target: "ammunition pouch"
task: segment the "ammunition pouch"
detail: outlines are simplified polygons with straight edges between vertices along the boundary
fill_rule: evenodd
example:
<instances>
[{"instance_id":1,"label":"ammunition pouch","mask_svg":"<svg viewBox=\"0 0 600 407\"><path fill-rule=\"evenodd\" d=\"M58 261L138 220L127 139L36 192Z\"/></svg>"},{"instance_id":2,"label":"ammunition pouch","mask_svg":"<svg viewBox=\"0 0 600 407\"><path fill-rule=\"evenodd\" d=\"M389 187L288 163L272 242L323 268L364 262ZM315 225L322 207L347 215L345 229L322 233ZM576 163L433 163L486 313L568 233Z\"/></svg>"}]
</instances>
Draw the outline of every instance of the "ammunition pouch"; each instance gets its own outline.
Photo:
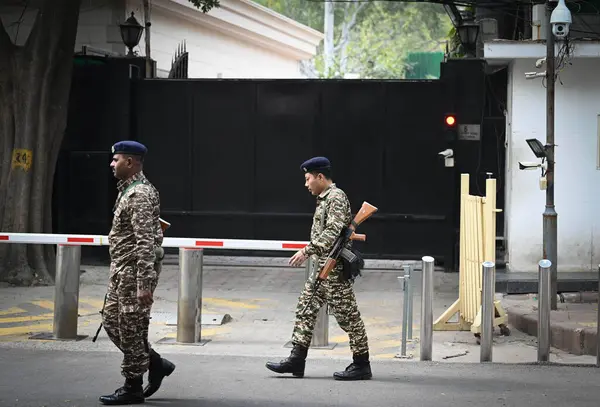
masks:
<instances>
[{"instance_id":1,"label":"ammunition pouch","mask_svg":"<svg viewBox=\"0 0 600 407\"><path fill-rule=\"evenodd\" d=\"M362 254L357 250L353 248L349 249L345 248L341 251L340 255L343 265L342 277L347 281L353 282L361 273L361 269L364 268L364 260Z\"/></svg>"}]
</instances>

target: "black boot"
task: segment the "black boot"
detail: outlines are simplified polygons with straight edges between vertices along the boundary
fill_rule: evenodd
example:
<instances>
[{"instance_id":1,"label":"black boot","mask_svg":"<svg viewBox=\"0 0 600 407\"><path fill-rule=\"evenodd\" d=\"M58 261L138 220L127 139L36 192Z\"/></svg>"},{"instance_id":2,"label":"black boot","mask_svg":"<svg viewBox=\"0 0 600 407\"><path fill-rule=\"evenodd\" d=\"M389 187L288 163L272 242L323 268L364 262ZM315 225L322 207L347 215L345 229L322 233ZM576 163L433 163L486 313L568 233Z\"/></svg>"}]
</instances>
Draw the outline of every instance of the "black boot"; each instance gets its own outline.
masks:
<instances>
[{"instance_id":1,"label":"black boot","mask_svg":"<svg viewBox=\"0 0 600 407\"><path fill-rule=\"evenodd\" d=\"M142 390L142 382L143 384L142 375L134 379L126 379L124 386L116 390L113 394L99 397L100 402L106 405L119 405L140 404L145 402Z\"/></svg>"},{"instance_id":2,"label":"black boot","mask_svg":"<svg viewBox=\"0 0 600 407\"><path fill-rule=\"evenodd\" d=\"M155 351L151 348L150 353L150 357L148 379L148 384L145 388L143 394L146 398L154 394L160 387L163 379L171 374L175 369L175 365L171 362L163 358Z\"/></svg>"},{"instance_id":3,"label":"black boot","mask_svg":"<svg viewBox=\"0 0 600 407\"><path fill-rule=\"evenodd\" d=\"M334 379L339 380L367 380L372 378L372 374L369 359L369 353L367 353L353 356L353 363L348 366L345 371L339 372L334 372Z\"/></svg>"},{"instance_id":4,"label":"black boot","mask_svg":"<svg viewBox=\"0 0 600 407\"><path fill-rule=\"evenodd\" d=\"M277 373L292 373L293 376L298 377L303 377L305 368L305 361L307 356L308 348L294 344L294 346L289 357L283 360L279 363L273 362L267 362L266 366L268 369Z\"/></svg>"}]
</instances>

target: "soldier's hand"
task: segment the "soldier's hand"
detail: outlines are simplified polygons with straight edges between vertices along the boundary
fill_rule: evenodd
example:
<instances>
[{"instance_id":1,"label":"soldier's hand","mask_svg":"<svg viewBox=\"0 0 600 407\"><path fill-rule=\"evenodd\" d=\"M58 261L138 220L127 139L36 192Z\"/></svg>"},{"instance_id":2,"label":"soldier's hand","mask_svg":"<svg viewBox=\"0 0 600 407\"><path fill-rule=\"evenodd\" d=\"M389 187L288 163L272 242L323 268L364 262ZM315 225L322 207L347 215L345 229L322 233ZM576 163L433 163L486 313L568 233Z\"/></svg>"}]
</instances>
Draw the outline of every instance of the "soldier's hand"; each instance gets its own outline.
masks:
<instances>
[{"instance_id":1,"label":"soldier's hand","mask_svg":"<svg viewBox=\"0 0 600 407\"><path fill-rule=\"evenodd\" d=\"M298 266L302 265L307 258L307 256L305 255L303 250L299 250L294 256L290 258L289 263L290 265L294 266Z\"/></svg>"},{"instance_id":2,"label":"soldier's hand","mask_svg":"<svg viewBox=\"0 0 600 407\"><path fill-rule=\"evenodd\" d=\"M152 292L148 290L138 290L137 295L138 301L141 305L145 306L149 306L153 304L153 299Z\"/></svg>"}]
</instances>

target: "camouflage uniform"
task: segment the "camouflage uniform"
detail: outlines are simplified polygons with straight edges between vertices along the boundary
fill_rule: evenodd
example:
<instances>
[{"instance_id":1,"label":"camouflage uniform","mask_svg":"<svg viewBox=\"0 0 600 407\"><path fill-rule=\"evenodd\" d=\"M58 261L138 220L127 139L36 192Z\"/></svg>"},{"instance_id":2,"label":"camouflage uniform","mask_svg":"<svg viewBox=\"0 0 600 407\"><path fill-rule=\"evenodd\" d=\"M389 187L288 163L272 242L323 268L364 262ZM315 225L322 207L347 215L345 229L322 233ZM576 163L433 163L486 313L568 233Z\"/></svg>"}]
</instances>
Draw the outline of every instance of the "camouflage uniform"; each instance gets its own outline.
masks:
<instances>
[{"instance_id":1,"label":"camouflage uniform","mask_svg":"<svg viewBox=\"0 0 600 407\"><path fill-rule=\"evenodd\" d=\"M122 375L129 380L138 377L147 371L149 363L148 329L149 325L151 306L143 306L138 303L137 294L138 289L154 292L160 272L160 261L163 253L161 247L164 236L159 222L160 208L159 193L141 171L128 179L118 182L119 195L114 210L114 216L112 228L108 237L111 260L108 290L103 315L103 324L108 335L114 344L123 352Z\"/></svg>"},{"instance_id":2,"label":"camouflage uniform","mask_svg":"<svg viewBox=\"0 0 600 407\"><path fill-rule=\"evenodd\" d=\"M332 184L329 188L321 193L317 198L317 206L313 219L310 242L305 249L306 255L318 257L318 267L313 269L298 302L292 340L294 344L308 348L311 342L314 328L319 309L326 304L330 307L340 327L348 334L351 350L354 355L366 354L369 350L367 334L359 311L351 282L346 280L342 275L343 264L340 259L327 278L320 286L305 313L301 313L313 294L314 281L319 270L324 266L330 250L344 227L350 224L352 219L349 200L343 191ZM349 241L347 247L352 246Z\"/></svg>"}]
</instances>

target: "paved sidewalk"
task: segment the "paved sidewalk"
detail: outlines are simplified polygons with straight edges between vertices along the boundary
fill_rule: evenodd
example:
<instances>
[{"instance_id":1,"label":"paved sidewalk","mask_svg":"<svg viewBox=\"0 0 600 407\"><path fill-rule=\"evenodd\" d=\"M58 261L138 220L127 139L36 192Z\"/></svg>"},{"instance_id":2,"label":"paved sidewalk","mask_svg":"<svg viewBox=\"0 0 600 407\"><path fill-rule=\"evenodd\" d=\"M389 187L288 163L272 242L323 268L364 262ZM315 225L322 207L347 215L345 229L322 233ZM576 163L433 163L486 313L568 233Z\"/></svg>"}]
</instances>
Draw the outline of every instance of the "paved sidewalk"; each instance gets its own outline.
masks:
<instances>
[{"instance_id":1,"label":"paved sidewalk","mask_svg":"<svg viewBox=\"0 0 600 407\"><path fill-rule=\"evenodd\" d=\"M563 294L568 300L564 302L558 302L558 310L552 311L550 315L551 323L551 346L576 355L596 355L597 347L597 330L598 312L597 293L581 293L589 295ZM508 314L510 324L521 331L537 338L538 312L538 306L537 295L512 295L504 297L502 302ZM568 302L570 298L580 302ZM572 297L582 297L576 299Z\"/></svg>"},{"instance_id":2,"label":"paved sidewalk","mask_svg":"<svg viewBox=\"0 0 600 407\"><path fill-rule=\"evenodd\" d=\"M246 356L276 359L289 355L289 348L284 347L291 337L296 300L304 281L304 268L278 267L231 266L224 261L221 265L205 266L203 274L203 314L229 314L232 320L221 325L202 325L202 339L210 341L202 346L165 344L158 341L176 337L176 326L169 324L176 321L178 274L177 265L166 265L156 292L150 331L150 341L160 352L220 356ZM97 342L90 342L100 322L99 311L106 288L108 268L101 266L82 266L78 332L88 338L75 342L48 341L28 339L31 333L52 332L52 320L54 287L37 287L29 288L7 287L0 288L0 348L11 348L97 352L118 352L103 330ZM366 325L373 360L391 360L401 363L411 360L394 358L400 352L402 316L402 296L397 277L404 273L400 270L366 270L356 284L357 300ZM471 332L442 332L434 331L433 360L441 362L479 363L479 346ZM513 329L510 337L496 336L494 340L493 361L503 363L521 363L536 362L537 356L535 338ZM347 335L337 326L334 317L329 318L329 340L333 349L310 349L310 358L348 361L351 357ZM458 293L458 275L435 272L434 319L438 317L456 300ZM419 361L420 275L418 271L414 279L417 283L415 288L413 329L414 339L407 347L413 361ZM595 363L595 358L588 356L574 356L553 348L551 360L560 363Z\"/></svg>"}]
</instances>

